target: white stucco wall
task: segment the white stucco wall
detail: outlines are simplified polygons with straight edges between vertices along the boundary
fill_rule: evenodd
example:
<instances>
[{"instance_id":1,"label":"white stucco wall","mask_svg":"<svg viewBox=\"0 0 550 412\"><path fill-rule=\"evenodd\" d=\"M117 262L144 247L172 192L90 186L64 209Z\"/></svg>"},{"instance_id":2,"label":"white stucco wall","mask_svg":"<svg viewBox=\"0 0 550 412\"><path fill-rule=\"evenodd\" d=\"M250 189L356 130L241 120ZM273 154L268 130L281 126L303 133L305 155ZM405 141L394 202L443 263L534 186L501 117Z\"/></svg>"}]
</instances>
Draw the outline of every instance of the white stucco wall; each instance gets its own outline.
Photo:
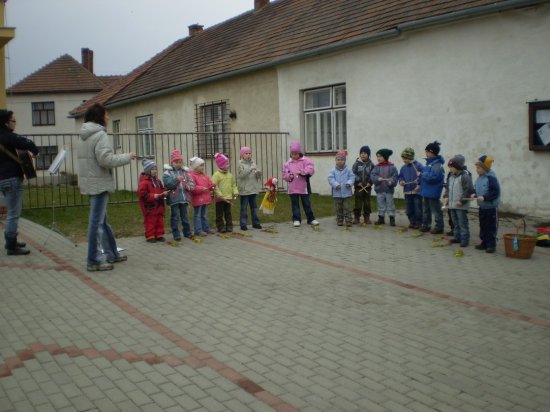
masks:
<instances>
[{"instance_id":1,"label":"white stucco wall","mask_svg":"<svg viewBox=\"0 0 550 412\"><path fill-rule=\"evenodd\" d=\"M22 135L33 134L50 134L73 133L78 131L74 118L68 118L70 111L92 97L94 93L70 93L65 94L44 94L12 95L7 97L7 108L15 113L17 120L17 132ZM32 103L39 102L49 102L51 101L55 102L55 125L49 126L32 126Z\"/></svg>"},{"instance_id":2,"label":"white stucco wall","mask_svg":"<svg viewBox=\"0 0 550 412\"><path fill-rule=\"evenodd\" d=\"M423 157L426 144L436 139L442 143L442 154L447 159L460 152L466 157L468 167L474 172L474 162L481 154L492 154L495 159L494 169L502 185L502 210L550 218L550 191L546 183L550 177L550 152L532 152L528 147L528 100L550 100L550 4L534 8L511 11L492 16L403 33L398 39L365 46L330 56L279 67L279 89L280 129L298 138L303 131L300 101L300 90L340 83L346 83L349 164L354 161L361 146L368 143L373 153L384 146L395 151L391 159L401 168L400 152L407 146L414 147L418 157ZM312 182L314 192L329 193L326 177L334 163L333 156L314 157L318 171Z\"/></svg>"}]
</instances>

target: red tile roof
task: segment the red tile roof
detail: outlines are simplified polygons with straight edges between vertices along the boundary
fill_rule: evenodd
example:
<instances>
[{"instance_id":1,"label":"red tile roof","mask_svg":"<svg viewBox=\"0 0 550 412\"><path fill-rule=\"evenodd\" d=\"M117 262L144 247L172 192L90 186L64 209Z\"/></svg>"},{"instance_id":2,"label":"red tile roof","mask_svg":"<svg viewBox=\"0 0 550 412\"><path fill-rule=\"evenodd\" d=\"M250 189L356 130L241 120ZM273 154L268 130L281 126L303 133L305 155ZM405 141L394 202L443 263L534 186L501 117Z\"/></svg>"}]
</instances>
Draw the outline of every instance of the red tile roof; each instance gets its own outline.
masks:
<instances>
[{"instance_id":1,"label":"red tile roof","mask_svg":"<svg viewBox=\"0 0 550 412\"><path fill-rule=\"evenodd\" d=\"M107 104L120 103L130 99L138 99L152 93L161 93L248 70L274 65L307 53L321 53L323 49L366 38L395 29L404 24L421 20L447 16L451 19L463 18L469 11L484 14L511 7L513 2L504 0L333 0L329 1L313 0L276 0L257 11L250 11L175 43L130 74L122 86L113 91L107 100L93 99ZM525 1L522 3L540 3L541 1ZM73 112L82 112L82 105Z\"/></svg>"},{"instance_id":2,"label":"red tile roof","mask_svg":"<svg viewBox=\"0 0 550 412\"><path fill-rule=\"evenodd\" d=\"M81 64L68 54L66 54L54 60L50 63L31 74L11 87L6 90L7 94L64 93L97 92L103 89L107 83L103 81L95 75L84 68Z\"/></svg>"}]
</instances>

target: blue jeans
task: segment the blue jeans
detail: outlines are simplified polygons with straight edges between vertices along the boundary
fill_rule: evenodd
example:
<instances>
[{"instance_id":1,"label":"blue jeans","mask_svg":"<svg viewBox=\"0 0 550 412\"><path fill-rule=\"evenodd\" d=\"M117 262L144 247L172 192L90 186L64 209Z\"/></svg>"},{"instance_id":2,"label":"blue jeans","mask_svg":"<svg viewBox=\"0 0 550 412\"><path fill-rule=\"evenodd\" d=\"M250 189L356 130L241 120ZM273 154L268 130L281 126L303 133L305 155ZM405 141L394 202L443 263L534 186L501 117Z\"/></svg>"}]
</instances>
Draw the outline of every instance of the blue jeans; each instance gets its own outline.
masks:
<instances>
[{"instance_id":1,"label":"blue jeans","mask_svg":"<svg viewBox=\"0 0 550 412\"><path fill-rule=\"evenodd\" d=\"M450 209L451 217L454 225L453 234L455 239L460 240L461 244L468 244L470 239L469 227L468 216L468 211L464 209Z\"/></svg>"},{"instance_id":2,"label":"blue jeans","mask_svg":"<svg viewBox=\"0 0 550 412\"><path fill-rule=\"evenodd\" d=\"M444 230L444 226L443 215L441 207L442 207L440 199L429 198L423 197L423 220L422 225L427 228L431 228L432 219L432 215L434 216L435 224L434 230Z\"/></svg>"},{"instance_id":3,"label":"blue jeans","mask_svg":"<svg viewBox=\"0 0 550 412\"><path fill-rule=\"evenodd\" d=\"M307 223L310 224L315 218L311 208L310 198L310 194L290 194L291 205L292 209L292 220L301 222L300 203L299 203L301 198L302 206L307 218Z\"/></svg>"},{"instance_id":4,"label":"blue jeans","mask_svg":"<svg viewBox=\"0 0 550 412\"><path fill-rule=\"evenodd\" d=\"M415 225L422 225L422 197L417 194L405 194L406 209L406 213L408 217L410 224Z\"/></svg>"},{"instance_id":5,"label":"blue jeans","mask_svg":"<svg viewBox=\"0 0 550 412\"><path fill-rule=\"evenodd\" d=\"M24 187L22 178L13 177L0 181L0 190L4 196L7 209L7 214L4 234L6 239L14 239L17 237L18 229L18 221L21 215Z\"/></svg>"},{"instance_id":6,"label":"blue jeans","mask_svg":"<svg viewBox=\"0 0 550 412\"><path fill-rule=\"evenodd\" d=\"M199 206L195 206L194 209L193 221L194 223L194 234L199 236L201 232L208 232L209 228L207 218L207 209L208 205L203 205Z\"/></svg>"},{"instance_id":7,"label":"blue jeans","mask_svg":"<svg viewBox=\"0 0 550 412\"><path fill-rule=\"evenodd\" d=\"M260 221L257 215L256 193L249 195L244 195L240 196L240 226L243 227L247 226L248 217L247 210L248 205L250 208L252 225L260 225Z\"/></svg>"},{"instance_id":8,"label":"blue jeans","mask_svg":"<svg viewBox=\"0 0 550 412\"><path fill-rule=\"evenodd\" d=\"M109 198L109 192L106 191L99 194L89 196L90 208L88 227L88 251L87 264L99 264L103 262L103 258L102 254L105 254L107 262L113 262L115 258L119 255L115 238L112 229L107 220L107 206Z\"/></svg>"},{"instance_id":9,"label":"blue jeans","mask_svg":"<svg viewBox=\"0 0 550 412\"><path fill-rule=\"evenodd\" d=\"M188 238L191 234L191 230L188 217L188 204L184 203L177 203L170 206L171 210L171 227L173 236L175 239L181 237L181 234L179 230L179 222L181 218L183 229L183 235Z\"/></svg>"}]
</instances>

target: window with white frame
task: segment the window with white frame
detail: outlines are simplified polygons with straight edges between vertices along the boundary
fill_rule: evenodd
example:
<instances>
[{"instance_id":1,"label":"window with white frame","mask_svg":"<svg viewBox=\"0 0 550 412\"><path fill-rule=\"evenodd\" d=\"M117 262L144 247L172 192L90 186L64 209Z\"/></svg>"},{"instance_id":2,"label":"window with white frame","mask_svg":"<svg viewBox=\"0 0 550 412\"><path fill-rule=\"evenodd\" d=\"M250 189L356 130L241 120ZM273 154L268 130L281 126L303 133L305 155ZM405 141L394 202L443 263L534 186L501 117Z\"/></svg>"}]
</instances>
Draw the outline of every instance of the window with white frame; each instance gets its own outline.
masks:
<instances>
[{"instance_id":1,"label":"window with white frame","mask_svg":"<svg viewBox=\"0 0 550 412\"><path fill-rule=\"evenodd\" d=\"M35 102L31 103L32 111L32 126L50 126L55 125L55 103L52 101L48 102Z\"/></svg>"},{"instance_id":2,"label":"window with white frame","mask_svg":"<svg viewBox=\"0 0 550 412\"><path fill-rule=\"evenodd\" d=\"M119 135L120 131L120 120L113 120L112 122L113 140L113 144L114 148L121 148L122 146L121 139Z\"/></svg>"},{"instance_id":3,"label":"window with white frame","mask_svg":"<svg viewBox=\"0 0 550 412\"><path fill-rule=\"evenodd\" d=\"M228 130L227 114L228 110L227 102L222 101L203 104L196 107L197 124L197 128L199 132L197 144L199 156L204 158L213 156L217 152L229 154L229 141L226 133Z\"/></svg>"},{"instance_id":4,"label":"window with white frame","mask_svg":"<svg viewBox=\"0 0 550 412\"><path fill-rule=\"evenodd\" d=\"M154 137L153 120L153 115L146 115L148 116L136 117L137 132L138 134L137 141L138 155L142 156L155 155Z\"/></svg>"},{"instance_id":5,"label":"window with white frame","mask_svg":"<svg viewBox=\"0 0 550 412\"><path fill-rule=\"evenodd\" d=\"M305 151L314 153L331 152L347 149L346 97L346 85L336 85L304 91L304 114L305 136Z\"/></svg>"}]
</instances>

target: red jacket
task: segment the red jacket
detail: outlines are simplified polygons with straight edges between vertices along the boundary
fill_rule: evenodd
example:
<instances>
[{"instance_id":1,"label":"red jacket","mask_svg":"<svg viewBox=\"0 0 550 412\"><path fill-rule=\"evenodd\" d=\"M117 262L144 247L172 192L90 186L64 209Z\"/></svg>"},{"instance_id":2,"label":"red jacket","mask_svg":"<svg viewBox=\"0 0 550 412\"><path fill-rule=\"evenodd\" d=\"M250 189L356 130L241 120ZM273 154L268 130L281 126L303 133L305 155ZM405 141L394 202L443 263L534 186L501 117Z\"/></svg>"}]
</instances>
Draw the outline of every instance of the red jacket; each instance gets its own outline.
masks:
<instances>
[{"instance_id":1,"label":"red jacket","mask_svg":"<svg viewBox=\"0 0 550 412\"><path fill-rule=\"evenodd\" d=\"M162 194L165 190L162 181L156 177L143 173L141 173L138 188L138 196L141 209L144 214L160 213L164 213L164 199L162 195L155 199L155 194Z\"/></svg>"},{"instance_id":2,"label":"red jacket","mask_svg":"<svg viewBox=\"0 0 550 412\"><path fill-rule=\"evenodd\" d=\"M210 178L207 174L203 173L199 174L192 171L190 173L192 178L195 183L195 186L191 193L191 203L193 207L205 205L209 205L211 202L211 192L214 190L215 186Z\"/></svg>"}]
</instances>

